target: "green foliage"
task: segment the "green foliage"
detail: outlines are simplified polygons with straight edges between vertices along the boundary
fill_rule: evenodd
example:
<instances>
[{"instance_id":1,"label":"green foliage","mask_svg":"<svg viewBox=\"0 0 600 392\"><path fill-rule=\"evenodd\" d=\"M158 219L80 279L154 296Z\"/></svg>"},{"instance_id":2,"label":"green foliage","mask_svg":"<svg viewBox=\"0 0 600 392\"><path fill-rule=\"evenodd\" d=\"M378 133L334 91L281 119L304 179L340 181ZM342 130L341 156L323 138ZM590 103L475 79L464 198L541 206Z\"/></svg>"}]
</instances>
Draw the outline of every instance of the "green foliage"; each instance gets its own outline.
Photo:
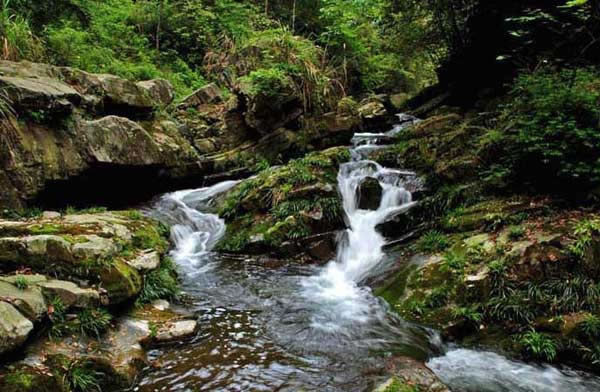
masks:
<instances>
[{"instance_id":1,"label":"green foliage","mask_svg":"<svg viewBox=\"0 0 600 392\"><path fill-rule=\"evenodd\" d=\"M1 59L6 60L19 60L23 59L40 60L44 59L44 49L40 40L33 32L28 20L22 15L17 14L13 9L11 0L2 0L0 14L0 27Z\"/></svg>"},{"instance_id":2,"label":"green foliage","mask_svg":"<svg viewBox=\"0 0 600 392\"><path fill-rule=\"evenodd\" d=\"M22 276L17 276L19 277L15 278L15 282L14 283L18 290L25 290L27 289L29 285L27 280L26 278Z\"/></svg>"},{"instance_id":3,"label":"green foliage","mask_svg":"<svg viewBox=\"0 0 600 392\"><path fill-rule=\"evenodd\" d=\"M455 319L463 319L473 324L477 325L483 321L483 315L476 306L468 306L464 307L452 308L452 317Z\"/></svg>"},{"instance_id":4,"label":"green foliage","mask_svg":"<svg viewBox=\"0 0 600 392\"><path fill-rule=\"evenodd\" d=\"M72 391L81 392L102 391L99 383L101 378L104 374L93 369L90 363L83 361L74 361L69 364L67 371L63 374L63 379Z\"/></svg>"},{"instance_id":5,"label":"green foliage","mask_svg":"<svg viewBox=\"0 0 600 392\"><path fill-rule=\"evenodd\" d=\"M511 226L509 229L508 235L509 239L513 240L517 240L523 237L525 233L525 231L524 227L520 226Z\"/></svg>"},{"instance_id":6,"label":"green foliage","mask_svg":"<svg viewBox=\"0 0 600 392\"><path fill-rule=\"evenodd\" d=\"M412 385L408 385L404 383L397 378L394 378L391 384L388 385L383 392L419 392L420 388L416 386Z\"/></svg>"},{"instance_id":7,"label":"green foliage","mask_svg":"<svg viewBox=\"0 0 600 392\"><path fill-rule=\"evenodd\" d=\"M584 320L578 327L582 333L583 333L588 337L594 340L600 338L600 317L593 314L588 314Z\"/></svg>"},{"instance_id":8,"label":"green foliage","mask_svg":"<svg viewBox=\"0 0 600 392\"><path fill-rule=\"evenodd\" d=\"M569 251L577 257L582 258L590 245L592 241L592 235L600 233L600 219L596 218L591 219L586 219L580 221L575 224L573 235L574 233L575 241L569 245Z\"/></svg>"},{"instance_id":9,"label":"green foliage","mask_svg":"<svg viewBox=\"0 0 600 392\"><path fill-rule=\"evenodd\" d=\"M444 255L441 267L440 267L442 271L450 271L461 275L464 269L467 264L467 260L465 255L455 252L446 252Z\"/></svg>"},{"instance_id":10,"label":"green foliage","mask_svg":"<svg viewBox=\"0 0 600 392\"><path fill-rule=\"evenodd\" d=\"M110 326L112 319L112 315L105 310L100 308L86 308L79 312L77 316L77 327L82 335L93 336L99 338L101 334L105 332Z\"/></svg>"},{"instance_id":11,"label":"green foliage","mask_svg":"<svg viewBox=\"0 0 600 392\"><path fill-rule=\"evenodd\" d=\"M140 304L148 303L158 299L166 299L171 300L176 298L179 293L179 284L177 278L176 268L173 262L170 258L165 257L158 268L145 275L141 292L136 302Z\"/></svg>"},{"instance_id":12,"label":"green foliage","mask_svg":"<svg viewBox=\"0 0 600 392\"><path fill-rule=\"evenodd\" d=\"M538 188L561 191L550 187L559 186L563 188L578 187L590 187L600 183L600 130L598 120L600 116L600 109L597 104L600 99L600 76L596 70L579 68L557 71L545 69L529 74L522 74L517 78L512 93L513 99L507 110L508 118L512 126L504 143L508 150L504 167L511 168L514 178L523 180Z\"/></svg>"},{"instance_id":13,"label":"green foliage","mask_svg":"<svg viewBox=\"0 0 600 392\"><path fill-rule=\"evenodd\" d=\"M420 252L439 252L445 250L449 246L449 242L446 236L438 231L433 230L428 232L421 237L416 244L416 249Z\"/></svg>"},{"instance_id":14,"label":"green foliage","mask_svg":"<svg viewBox=\"0 0 600 392\"><path fill-rule=\"evenodd\" d=\"M535 330L531 330L519 336L518 343L523 346L524 353L536 359L552 362L556 358L557 352L557 344L552 338L544 334L536 332Z\"/></svg>"},{"instance_id":15,"label":"green foliage","mask_svg":"<svg viewBox=\"0 0 600 392\"><path fill-rule=\"evenodd\" d=\"M165 235L160 228L152 224L145 223L134 232L132 239L132 243L135 248L144 250L148 249L152 249L160 251L165 251L169 245Z\"/></svg>"}]
</instances>

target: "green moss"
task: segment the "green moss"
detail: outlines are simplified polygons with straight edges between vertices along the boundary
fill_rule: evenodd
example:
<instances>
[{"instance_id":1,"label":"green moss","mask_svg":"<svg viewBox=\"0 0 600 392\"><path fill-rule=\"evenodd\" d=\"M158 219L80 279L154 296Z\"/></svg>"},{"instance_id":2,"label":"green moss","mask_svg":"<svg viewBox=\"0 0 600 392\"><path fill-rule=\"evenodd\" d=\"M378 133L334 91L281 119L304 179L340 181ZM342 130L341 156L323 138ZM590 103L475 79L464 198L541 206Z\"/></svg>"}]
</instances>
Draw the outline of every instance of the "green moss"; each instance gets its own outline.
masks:
<instances>
[{"instance_id":1,"label":"green moss","mask_svg":"<svg viewBox=\"0 0 600 392\"><path fill-rule=\"evenodd\" d=\"M294 240L325 231L337 229L343 226L343 210L336 190L339 165L349 159L348 149L341 147L307 155L303 158L291 161L285 166L270 168L259 173L257 177L244 181L231 191L220 206L219 215L225 218L228 222L226 235L218 245L217 250L229 252L238 252L249 251L256 245L256 250L276 249L285 241ZM313 223L311 216L319 217L317 223Z\"/></svg>"},{"instance_id":2,"label":"green moss","mask_svg":"<svg viewBox=\"0 0 600 392\"><path fill-rule=\"evenodd\" d=\"M422 390L418 387L419 386L406 384L406 383L395 377L391 384L390 384L382 391L385 392L419 392Z\"/></svg>"},{"instance_id":3,"label":"green moss","mask_svg":"<svg viewBox=\"0 0 600 392\"><path fill-rule=\"evenodd\" d=\"M63 228L61 225L47 223L49 224L36 224L28 227L28 230L31 234L36 235L50 235L60 233L62 232Z\"/></svg>"},{"instance_id":4,"label":"green moss","mask_svg":"<svg viewBox=\"0 0 600 392\"><path fill-rule=\"evenodd\" d=\"M18 367L10 366L4 368L0 375L0 390L4 392L56 392L62 390L59 385L56 378L50 375L41 372L35 368L23 365Z\"/></svg>"},{"instance_id":5,"label":"green moss","mask_svg":"<svg viewBox=\"0 0 600 392\"><path fill-rule=\"evenodd\" d=\"M111 303L118 303L128 299L136 297L141 291L143 282L141 276L136 270L120 260L115 260L111 266L99 269L98 273L100 274L101 285L108 293Z\"/></svg>"},{"instance_id":6,"label":"green moss","mask_svg":"<svg viewBox=\"0 0 600 392\"><path fill-rule=\"evenodd\" d=\"M168 248L169 244L167 239L165 238L165 234L161 227L151 224L146 223L137 229L134 233L132 239L132 245L136 248L145 250L146 249L153 249L164 253Z\"/></svg>"}]
</instances>

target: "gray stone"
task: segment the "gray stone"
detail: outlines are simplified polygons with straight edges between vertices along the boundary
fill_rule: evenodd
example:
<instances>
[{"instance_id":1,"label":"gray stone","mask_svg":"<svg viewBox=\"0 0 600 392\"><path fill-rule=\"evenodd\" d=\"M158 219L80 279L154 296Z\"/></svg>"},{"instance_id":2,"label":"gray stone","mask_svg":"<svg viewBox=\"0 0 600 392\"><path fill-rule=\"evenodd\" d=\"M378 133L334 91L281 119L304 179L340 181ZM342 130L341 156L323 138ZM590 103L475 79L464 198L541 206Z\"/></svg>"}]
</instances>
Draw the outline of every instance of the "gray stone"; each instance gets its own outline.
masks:
<instances>
[{"instance_id":1,"label":"gray stone","mask_svg":"<svg viewBox=\"0 0 600 392\"><path fill-rule=\"evenodd\" d=\"M33 323L17 311L12 305L5 302L0 302L0 354L13 350L23 344L33 329Z\"/></svg>"},{"instance_id":2,"label":"gray stone","mask_svg":"<svg viewBox=\"0 0 600 392\"><path fill-rule=\"evenodd\" d=\"M155 251L146 251L138 255L134 258L126 261L129 265L137 270L142 271L147 270L145 271L157 269L160 264L160 255Z\"/></svg>"},{"instance_id":3,"label":"gray stone","mask_svg":"<svg viewBox=\"0 0 600 392\"><path fill-rule=\"evenodd\" d=\"M189 107L193 107L213 103L219 103L223 101L221 91L215 83L211 83L195 91L183 99L181 103L178 106L179 109L184 109Z\"/></svg>"},{"instance_id":4,"label":"gray stone","mask_svg":"<svg viewBox=\"0 0 600 392\"><path fill-rule=\"evenodd\" d=\"M165 326L159 329L156 335L153 340L157 342L166 342L184 339L190 337L194 335L197 329L197 322L194 320L183 320L169 323Z\"/></svg>"},{"instance_id":5,"label":"gray stone","mask_svg":"<svg viewBox=\"0 0 600 392\"><path fill-rule=\"evenodd\" d=\"M74 306L84 308L98 303L100 299L98 291L91 289L84 289L71 282L58 280L48 280L50 281L38 283L45 294L49 296L58 296L66 306Z\"/></svg>"},{"instance_id":6,"label":"gray stone","mask_svg":"<svg viewBox=\"0 0 600 392\"><path fill-rule=\"evenodd\" d=\"M4 281L0 281L0 300L11 304L17 308L23 314L29 319L33 321L40 320L47 310L46 304L40 288L36 286L29 286L25 289L20 289L13 285Z\"/></svg>"},{"instance_id":7,"label":"gray stone","mask_svg":"<svg viewBox=\"0 0 600 392\"><path fill-rule=\"evenodd\" d=\"M109 257L115 254L119 251L118 245L111 239L100 237L96 235L87 235L79 237L88 241L86 242L79 242L73 245L72 250L73 255L78 259L83 260L92 260L104 257Z\"/></svg>"},{"instance_id":8,"label":"gray stone","mask_svg":"<svg viewBox=\"0 0 600 392\"><path fill-rule=\"evenodd\" d=\"M137 85L147 91L152 98L158 103L162 106L165 107L172 103L175 96L174 89L172 85L169 81L162 79L152 79L154 80L142 81L137 83Z\"/></svg>"},{"instance_id":9,"label":"gray stone","mask_svg":"<svg viewBox=\"0 0 600 392\"><path fill-rule=\"evenodd\" d=\"M61 213L60 212L52 211L44 211L42 215L42 218L45 219L57 219L61 217Z\"/></svg>"}]
</instances>

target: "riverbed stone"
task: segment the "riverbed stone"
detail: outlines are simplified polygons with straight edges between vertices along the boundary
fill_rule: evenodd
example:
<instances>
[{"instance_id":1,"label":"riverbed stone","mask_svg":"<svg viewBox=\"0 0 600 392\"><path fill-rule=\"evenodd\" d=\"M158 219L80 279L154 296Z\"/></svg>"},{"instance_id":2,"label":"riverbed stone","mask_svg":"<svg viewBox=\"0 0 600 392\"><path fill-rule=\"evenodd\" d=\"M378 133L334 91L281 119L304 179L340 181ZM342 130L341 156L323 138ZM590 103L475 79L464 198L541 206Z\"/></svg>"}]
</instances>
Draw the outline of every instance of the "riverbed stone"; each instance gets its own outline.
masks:
<instances>
[{"instance_id":1,"label":"riverbed stone","mask_svg":"<svg viewBox=\"0 0 600 392\"><path fill-rule=\"evenodd\" d=\"M33 323L19 312L14 306L5 302L0 302L0 354L3 354L9 351L11 351L23 344L33 329Z\"/></svg>"},{"instance_id":2,"label":"riverbed stone","mask_svg":"<svg viewBox=\"0 0 600 392\"><path fill-rule=\"evenodd\" d=\"M155 335L150 337L150 340L154 343L163 343L181 340L192 337L196 333L198 326L197 322L194 320L182 320L178 321L170 322L159 328Z\"/></svg>"}]
</instances>

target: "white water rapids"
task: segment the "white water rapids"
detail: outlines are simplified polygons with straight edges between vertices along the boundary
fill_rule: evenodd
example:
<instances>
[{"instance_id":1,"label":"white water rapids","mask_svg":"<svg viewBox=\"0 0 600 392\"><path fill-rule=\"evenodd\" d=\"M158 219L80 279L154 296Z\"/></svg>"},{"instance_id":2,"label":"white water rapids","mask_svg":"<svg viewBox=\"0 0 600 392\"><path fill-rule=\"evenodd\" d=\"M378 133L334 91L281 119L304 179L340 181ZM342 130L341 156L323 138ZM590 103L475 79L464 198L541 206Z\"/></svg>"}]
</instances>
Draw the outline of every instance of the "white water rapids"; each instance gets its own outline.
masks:
<instances>
[{"instance_id":1,"label":"white water rapids","mask_svg":"<svg viewBox=\"0 0 600 392\"><path fill-rule=\"evenodd\" d=\"M385 239L376 229L377 225L397 214L403 213L415 204L406 185L416 179L414 173L385 168L367 159L368 153L383 147L379 144L418 120L410 117L400 117L401 123L388 133L355 135L351 161L339 167L338 184L348 227L340 236L336 258L323 267L299 266L294 264L270 267L255 263L252 259L225 259L211 250L225 233L225 222L211 211L214 198L236 185L237 181L228 181L210 187L175 192L163 196L152 211L153 215L170 226L174 248L171 254L180 269L184 290L193 303L189 306L198 316L202 332L197 339L182 346L165 347L151 354L161 365L150 370L135 389L141 391L369 391L379 379L371 373L384 373L384 356L409 355L428 361L427 365L455 392L571 392L600 391L600 383L595 379L572 371L531 365L511 360L491 352L462 349L447 349L439 341L439 334L399 319L382 300L373 295L365 280L386 266ZM357 189L366 177L374 177L382 186L382 196L377 210L360 210Z\"/></svg>"}]
</instances>

